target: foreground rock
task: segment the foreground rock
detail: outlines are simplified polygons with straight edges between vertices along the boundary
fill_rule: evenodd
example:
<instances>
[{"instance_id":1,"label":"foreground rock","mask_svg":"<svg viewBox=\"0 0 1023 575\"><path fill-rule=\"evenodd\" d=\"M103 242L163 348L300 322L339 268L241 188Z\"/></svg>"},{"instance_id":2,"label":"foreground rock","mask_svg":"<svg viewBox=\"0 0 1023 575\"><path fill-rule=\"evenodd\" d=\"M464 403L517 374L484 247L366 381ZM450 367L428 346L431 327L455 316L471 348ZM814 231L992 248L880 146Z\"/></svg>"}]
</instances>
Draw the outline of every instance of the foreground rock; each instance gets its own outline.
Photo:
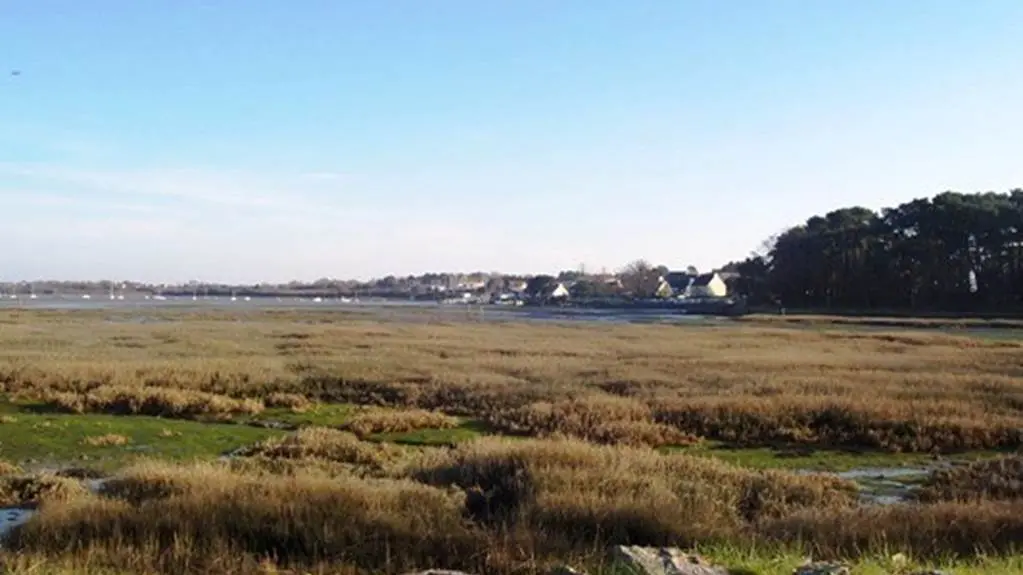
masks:
<instances>
[{"instance_id":1,"label":"foreground rock","mask_svg":"<svg viewBox=\"0 0 1023 575\"><path fill-rule=\"evenodd\" d=\"M722 567L711 566L698 556L690 554L676 548L662 548L631 546L617 546L612 549L612 559L635 573L643 575L728 575L728 570Z\"/></svg>"}]
</instances>

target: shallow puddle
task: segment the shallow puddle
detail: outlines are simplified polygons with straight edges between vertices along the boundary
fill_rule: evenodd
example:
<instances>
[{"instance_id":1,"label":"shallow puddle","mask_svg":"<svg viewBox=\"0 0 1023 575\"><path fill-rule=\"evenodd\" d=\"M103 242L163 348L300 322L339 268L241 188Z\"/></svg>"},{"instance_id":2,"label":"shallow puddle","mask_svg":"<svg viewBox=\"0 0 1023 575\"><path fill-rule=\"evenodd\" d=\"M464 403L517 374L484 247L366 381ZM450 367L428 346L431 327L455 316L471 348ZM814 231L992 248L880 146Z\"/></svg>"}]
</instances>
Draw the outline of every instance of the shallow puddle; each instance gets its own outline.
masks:
<instances>
[{"instance_id":1,"label":"shallow puddle","mask_svg":"<svg viewBox=\"0 0 1023 575\"><path fill-rule=\"evenodd\" d=\"M883 480L889 478L893 478L926 475L937 469L937 465L932 467L905 467L883 468L861 468L840 472L833 473L838 477L857 481L865 479L870 479Z\"/></svg>"},{"instance_id":2,"label":"shallow puddle","mask_svg":"<svg viewBox=\"0 0 1023 575\"><path fill-rule=\"evenodd\" d=\"M919 481L943 466L933 465L924 467L860 468L839 472L822 472L831 475L856 482L860 488L860 498L864 504L885 505L897 504L909 500ZM815 470L800 470L799 473L823 473Z\"/></svg>"},{"instance_id":3,"label":"shallow puddle","mask_svg":"<svg viewBox=\"0 0 1023 575\"><path fill-rule=\"evenodd\" d=\"M4 538L15 528L25 523L35 514L34 510L18 507L7 507L5 508L0 508L0 542Z\"/></svg>"},{"instance_id":4,"label":"shallow puddle","mask_svg":"<svg viewBox=\"0 0 1023 575\"><path fill-rule=\"evenodd\" d=\"M13 530L17 527L24 524L36 514L36 510L25 507L0 507L0 543ZM82 480L83 484L93 493L98 493L109 480L108 478L98 478L94 479L86 479Z\"/></svg>"}]
</instances>

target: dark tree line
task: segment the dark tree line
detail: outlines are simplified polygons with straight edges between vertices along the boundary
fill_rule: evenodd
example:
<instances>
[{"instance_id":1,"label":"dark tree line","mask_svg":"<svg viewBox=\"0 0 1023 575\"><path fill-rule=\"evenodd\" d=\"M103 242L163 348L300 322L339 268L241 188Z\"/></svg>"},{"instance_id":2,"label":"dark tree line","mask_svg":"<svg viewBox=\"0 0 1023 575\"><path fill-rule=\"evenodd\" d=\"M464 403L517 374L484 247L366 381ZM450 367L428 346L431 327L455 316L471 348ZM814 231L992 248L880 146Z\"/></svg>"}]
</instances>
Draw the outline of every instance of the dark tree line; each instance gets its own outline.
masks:
<instances>
[{"instance_id":1,"label":"dark tree line","mask_svg":"<svg viewBox=\"0 0 1023 575\"><path fill-rule=\"evenodd\" d=\"M1023 311L1023 188L1005 194L993 193L966 194L946 192L929 199L917 199L877 213L862 207L845 208L815 217L772 238L765 253L725 267L739 273L732 288L749 297L750 304L775 304L789 308L848 309L906 309L936 311Z\"/></svg>"}]
</instances>

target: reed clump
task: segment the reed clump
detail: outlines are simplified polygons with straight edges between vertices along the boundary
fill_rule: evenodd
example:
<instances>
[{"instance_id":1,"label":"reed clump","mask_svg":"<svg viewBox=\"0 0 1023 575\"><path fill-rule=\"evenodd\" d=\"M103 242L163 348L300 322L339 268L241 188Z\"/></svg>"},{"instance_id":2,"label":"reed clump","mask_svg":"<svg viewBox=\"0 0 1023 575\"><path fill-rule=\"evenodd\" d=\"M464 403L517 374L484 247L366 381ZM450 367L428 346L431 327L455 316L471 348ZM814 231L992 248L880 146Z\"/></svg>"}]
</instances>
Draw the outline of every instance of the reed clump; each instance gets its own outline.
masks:
<instances>
[{"instance_id":1,"label":"reed clump","mask_svg":"<svg viewBox=\"0 0 1023 575\"><path fill-rule=\"evenodd\" d=\"M337 463L364 466L376 469L382 469L398 461L404 453L401 448L390 444L364 441L351 433L323 427L305 427L292 434L282 437L268 439L241 451L237 454L244 457L261 457L273 459L319 459Z\"/></svg>"},{"instance_id":2,"label":"reed clump","mask_svg":"<svg viewBox=\"0 0 1023 575\"><path fill-rule=\"evenodd\" d=\"M110 482L101 496L83 498L46 509L30 522L13 532L4 545L28 553L88 553L100 548L109 554L116 544L120 557L141 557L147 550L174 549L177 558L157 567L169 573L186 565L208 567L220 561L237 564L239 555L253 563L267 556L284 565L314 565L323 561L350 565L374 572L399 572L421 565L472 566L481 544L480 536L461 517L462 498L459 494L403 480L260 475L237 474L225 468L205 465L176 468L150 464L142 468L129 469Z\"/></svg>"},{"instance_id":3,"label":"reed clump","mask_svg":"<svg viewBox=\"0 0 1023 575\"><path fill-rule=\"evenodd\" d=\"M118 415L143 415L173 418L196 418L229 419L238 415L252 415L260 413L264 408L262 401L254 399L237 399L220 395L188 390L153 387L101 386L83 393L57 392L46 393L43 400L55 409L72 413L102 413Z\"/></svg>"},{"instance_id":4,"label":"reed clump","mask_svg":"<svg viewBox=\"0 0 1023 575\"><path fill-rule=\"evenodd\" d=\"M6 461L0 459L0 476L19 474L22 472L21 467L13 463Z\"/></svg>"},{"instance_id":5,"label":"reed clump","mask_svg":"<svg viewBox=\"0 0 1023 575\"><path fill-rule=\"evenodd\" d=\"M353 433L361 438L382 433L402 433L425 429L448 429L456 427L459 423L458 419L442 413L413 408L414 409L376 409L358 413L342 425L342 429Z\"/></svg>"},{"instance_id":6,"label":"reed clump","mask_svg":"<svg viewBox=\"0 0 1023 575\"><path fill-rule=\"evenodd\" d=\"M869 549L898 549L920 557L966 557L989 554L998 555L1016 553L1023 534L1023 501L1001 502L986 501L970 503L950 502L926 504L859 507L843 510L801 510L789 516L762 521L757 527L760 537L781 543L800 541L814 556L837 557L856 556Z\"/></svg>"},{"instance_id":7,"label":"reed clump","mask_svg":"<svg viewBox=\"0 0 1023 575\"><path fill-rule=\"evenodd\" d=\"M540 437L565 436L588 440L596 443L640 446L687 445L696 442L697 438L674 427L653 421L653 411L649 405L637 399L600 394L593 394L582 398L551 402L536 402L519 408L497 411L486 415L486 422L495 428L506 433Z\"/></svg>"},{"instance_id":8,"label":"reed clump","mask_svg":"<svg viewBox=\"0 0 1023 575\"><path fill-rule=\"evenodd\" d=\"M466 515L482 523L516 526L544 535L545 544L559 551L595 544L626 543L650 545L689 545L699 541L732 539L746 534L751 524L763 518L782 516L797 509L814 508L842 509L856 504L855 484L832 477L746 470L711 460L681 455L663 455L648 449L600 446L577 440L538 440L516 441L494 439L472 442L416 464L408 472L411 477L431 485L459 487L467 492Z\"/></svg>"},{"instance_id":9,"label":"reed clump","mask_svg":"<svg viewBox=\"0 0 1023 575\"><path fill-rule=\"evenodd\" d=\"M104 434L100 435L86 437L82 440L82 444L94 447L117 446L121 446L126 445L131 442L131 438L120 434Z\"/></svg>"},{"instance_id":10,"label":"reed clump","mask_svg":"<svg viewBox=\"0 0 1023 575\"><path fill-rule=\"evenodd\" d=\"M26 475L18 474L13 468L10 474L0 474L0 506L33 506L53 502L59 502L71 500L87 494L87 489L78 481L49 473Z\"/></svg>"},{"instance_id":11,"label":"reed clump","mask_svg":"<svg viewBox=\"0 0 1023 575\"><path fill-rule=\"evenodd\" d=\"M286 408L296 413L303 413L315 408L315 402L304 395L295 393L273 392L266 396L264 400L265 407L270 408Z\"/></svg>"},{"instance_id":12,"label":"reed clump","mask_svg":"<svg viewBox=\"0 0 1023 575\"><path fill-rule=\"evenodd\" d=\"M937 470L914 492L919 501L930 502L1017 501L1023 501L1023 456L1013 455L975 462L962 466Z\"/></svg>"}]
</instances>

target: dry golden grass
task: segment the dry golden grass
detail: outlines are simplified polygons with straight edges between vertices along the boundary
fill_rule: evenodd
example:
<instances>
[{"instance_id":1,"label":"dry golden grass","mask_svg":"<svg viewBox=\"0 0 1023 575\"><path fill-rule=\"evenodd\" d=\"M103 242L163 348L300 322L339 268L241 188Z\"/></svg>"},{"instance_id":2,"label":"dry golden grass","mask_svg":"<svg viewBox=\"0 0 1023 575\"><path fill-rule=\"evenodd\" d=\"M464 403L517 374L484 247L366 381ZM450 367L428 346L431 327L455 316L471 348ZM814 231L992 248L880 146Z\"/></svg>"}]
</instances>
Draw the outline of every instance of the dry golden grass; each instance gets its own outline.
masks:
<instances>
[{"instance_id":1,"label":"dry golden grass","mask_svg":"<svg viewBox=\"0 0 1023 575\"><path fill-rule=\"evenodd\" d=\"M166 572L181 572L182 565L195 567L232 556L271 557L282 563L314 564L322 560L352 564L378 572L394 572L418 565L473 561L479 541L461 518L461 495L403 480L334 479L312 476L244 476L216 466L169 467L151 464L127 471L104 489L104 496L78 498L63 505L47 507L37 520L16 531L8 544L25 551L86 552L102 549L111 554L139 558L145 549L176 548L179 556L154 562Z\"/></svg>"},{"instance_id":2,"label":"dry golden grass","mask_svg":"<svg viewBox=\"0 0 1023 575\"><path fill-rule=\"evenodd\" d=\"M37 518L15 532L6 544L24 552L103 554L121 558L119 562L144 561L165 572L221 572L213 567L219 562L236 564L239 555L254 564L264 557L272 557L282 563L314 564L322 560L355 565L378 572L393 572L420 565L473 560L479 542L469 526L461 519L462 496L405 480L334 479L316 476L262 476L238 474L222 467L205 465L178 467L150 464L125 471L105 488L104 495L81 497L60 506L45 507ZM145 558L146 550L175 550L170 553L154 553Z\"/></svg>"},{"instance_id":3,"label":"dry golden grass","mask_svg":"<svg viewBox=\"0 0 1023 575\"><path fill-rule=\"evenodd\" d=\"M253 415L261 412L264 407L259 399L236 399L220 395L192 390L172 389L153 387L101 386L81 393L55 391L42 394L42 399L55 408L72 413L106 413L124 415L145 415L176 418L199 418L228 419L237 414Z\"/></svg>"},{"instance_id":4,"label":"dry golden grass","mask_svg":"<svg viewBox=\"0 0 1023 575\"><path fill-rule=\"evenodd\" d=\"M29 476L15 474L0 477L0 506L30 505L34 506L68 501L76 499L86 495L88 491L79 481L51 474L42 474Z\"/></svg>"},{"instance_id":5,"label":"dry golden grass","mask_svg":"<svg viewBox=\"0 0 1023 575\"><path fill-rule=\"evenodd\" d=\"M817 556L840 557L856 556L868 549L892 549L907 550L915 556L973 556L986 554L1018 553L1023 536L1023 501L1007 502L949 503L863 507L837 511L832 509L799 511L787 517L766 520L757 527L761 537L784 542L800 541Z\"/></svg>"},{"instance_id":6,"label":"dry golden grass","mask_svg":"<svg viewBox=\"0 0 1023 575\"><path fill-rule=\"evenodd\" d=\"M296 413L303 413L313 408L316 404L305 396L297 393L290 393L274 392L267 395L264 401L265 406L271 408L283 407L291 410Z\"/></svg>"},{"instance_id":7,"label":"dry golden grass","mask_svg":"<svg viewBox=\"0 0 1023 575\"><path fill-rule=\"evenodd\" d=\"M917 328L921 327L940 328L976 328L999 329L1023 329L1023 319L994 319L979 317L895 317L880 315L861 316L810 314L779 315L773 314L754 314L737 318L741 322L757 324L797 324L823 326L867 326L893 328Z\"/></svg>"},{"instance_id":8,"label":"dry golden grass","mask_svg":"<svg viewBox=\"0 0 1023 575\"><path fill-rule=\"evenodd\" d=\"M456 427L459 423L456 418L441 413L418 409L390 410L377 409L359 413L343 424L343 428L361 437L382 433L401 433L424 429L448 429Z\"/></svg>"},{"instance_id":9,"label":"dry golden grass","mask_svg":"<svg viewBox=\"0 0 1023 575\"><path fill-rule=\"evenodd\" d=\"M255 445L230 463L176 465L148 462L123 471L94 496L72 477L0 475L0 504L37 504L41 513L4 542L19 557L66 557L74 564L125 572L257 573L270 557L284 569L353 573L400 573L414 568L447 567L482 573L530 573L568 557L590 557L612 543L681 545L716 543L744 547L801 541L816 555L858 555L880 549L922 556L1011 552L1023 537L1018 461L982 464L937 476L920 491L924 504L861 509L853 484L831 477L748 470L685 455L663 455L643 446L685 443L694 435L748 444L781 443L924 451L1023 446L1023 344L920 331L807 331L750 324L715 327L387 323L325 313L247 312L201 313L153 312L154 323L119 322L119 313L0 312L0 392L38 399L66 411L217 419L257 413L266 406L302 411L318 400L372 405L342 429L309 428ZM358 435L450 426L450 415L471 415L509 433L546 437L541 440L489 439L421 453L360 440Z\"/></svg>"},{"instance_id":10,"label":"dry golden grass","mask_svg":"<svg viewBox=\"0 0 1023 575\"><path fill-rule=\"evenodd\" d=\"M604 447L571 440L514 442L486 439L445 453L428 454L385 477L364 478L307 471L281 474L252 469L241 471L230 464L173 465L149 461L125 470L106 483L98 495L80 494L42 507L39 517L13 533L7 543L14 551L31 554L95 556L115 565L177 573L227 562L252 564L267 556L287 567L307 567L328 562L380 573L402 572L413 568L446 567L505 574L571 554L588 554L608 543L684 544L709 540L743 540L753 536L755 523L809 508L845 509L856 501L853 485L833 478L750 471L699 458L660 455L650 450ZM294 459L295 452L277 451L266 456ZM176 553L148 553L161 548L174 548ZM311 449L313 457L333 452Z\"/></svg>"},{"instance_id":11,"label":"dry golden grass","mask_svg":"<svg viewBox=\"0 0 1023 575\"><path fill-rule=\"evenodd\" d=\"M638 399L605 395L592 395L581 398L552 402L535 402L522 407L491 412L486 415L487 422L496 429L510 434L524 434L539 437L565 436L580 438L598 443L609 444L659 446L666 445L687 445L695 442L696 438L668 425L654 422L653 411L650 406Z\"/></svg>"},{"instance_id":12,"label":"dry golden grass","mask_svg":"<svg viewBox=\"0 0 1023 575\"><path fill-rule=\"evenodd\" d=\"M751 523L765 518L784 516L796 510L811 508L841 509L853 506L858 498L855 484L832 477L746 470L711 460L682 455L663 455L648 449L599 446L575 440L520 441L489 439L466 444L450 451L429 456L407 472L424 483L440 486L458 486L468 491L467 512L478 522L512 524L534 533L544 533L547 543L562 552L585 545L619 543L690 545L698 541L736 538L746 534Z\"/></svg>"},{"instance_id":13,"label":"dry golden grass","mask_svg":"<svg viewBox=\"0 0 1023 575\"><path fill-rule=\"evenodd\" d=\"M17 465L0 459L0 476L18 474L22 472L22 468Z\"/></svg>"},{"instance_id":14,"label":"dry golden grass","mask_svg":"<svg viewBox=\"0 0 1023 575\"><path fill-rule=\"evenodd\" d=\"M94 436L90 436L83 439L82 444L95 447L110 446L121 446L126 445L131 442L130 438L126 436L118 434L103 434L105 435Z\"/></svg>"},{"instance_id":15,"label":"dry golden grass","mask_svg":"<svg viewBox=\"0 0 1023 575\"><path fill-rule=\"evenodd\" d=\"M857 507L855 485L833 477L750 470L687 455L663 455L646 448L603 446L577 440L514 440L485 439L447 450L427 452L382 478L327 473L313 465L284 472L229 463L176 465L146 461L119 473L95 496L75 487L58 496L39 496L40 488L19 487L17 500L45 500L37 517L13 533L5 543L13 553L42 557L65 557L100 568L115 567L130 572L252 572L269 557L283 570L391 573L427 568L453 568L482 573L535 573L566 558L594 557L610 544L668 545L717 544L745 547L801 543L816 556L830 557L901 551L919 557L1011 552L1023 535L1022 503L943 503L871 508ZM268 453L267 460L298 462L293 451Z\"/></svg>"},{"instance_id":16,"label":"dry golden grass","mask_svg":"<svg viewBox=\"0 0 1023 575\"><path fill-rule=\"evenodd\" d=\"M931 475L916 493L918 500L929 502L954 501L967 502L982 500L1013 500L1023 502L1023 456L1017 455L975 462L965 466L940 470Z\"/></svg>"},{"instance_id":17,"label":"dry golden grass","mask_svg":"<svg viewBox=\"0 0 1023 575\"><path fill-rule=\"evenodd\" d=\"M48 399L66 409L123 413L145 412L176 417L221 417L258 411L264 403L297 405L295 395L311 400L408 407L476 417L541 435L556 433L629 444L655 444L670 440L666 425L681 433L751 444L794 442L812 445L914 451L1023 447L1023 345L1019 341L986 339L928 331L817 331L748 324L701 326L480 323L392 323L323 312L152 312L155 321L143 324L120 321L119 312L21 312L0 312L0 391ZM595 410L607 418L598 434L583 425ZM628 397L634 408L588 407L613 405L612 396Z\"/></svg>"},{"instance_id":18,"label":"dry golden grass","mask_svg":"<svg viewBox=\"0 0 1023 575\"><path fill-rule=\"evenodd\" d=\"M398 460L404 452L401 448L388 444L362 441L350 433L333 429L318 427L306 427L293 434L280 438L272 438L259 443L239 453L247 457L261 457L281 459L321 459L337 463L358 465L381 469Z\"/></svg>"}]
</instances>

